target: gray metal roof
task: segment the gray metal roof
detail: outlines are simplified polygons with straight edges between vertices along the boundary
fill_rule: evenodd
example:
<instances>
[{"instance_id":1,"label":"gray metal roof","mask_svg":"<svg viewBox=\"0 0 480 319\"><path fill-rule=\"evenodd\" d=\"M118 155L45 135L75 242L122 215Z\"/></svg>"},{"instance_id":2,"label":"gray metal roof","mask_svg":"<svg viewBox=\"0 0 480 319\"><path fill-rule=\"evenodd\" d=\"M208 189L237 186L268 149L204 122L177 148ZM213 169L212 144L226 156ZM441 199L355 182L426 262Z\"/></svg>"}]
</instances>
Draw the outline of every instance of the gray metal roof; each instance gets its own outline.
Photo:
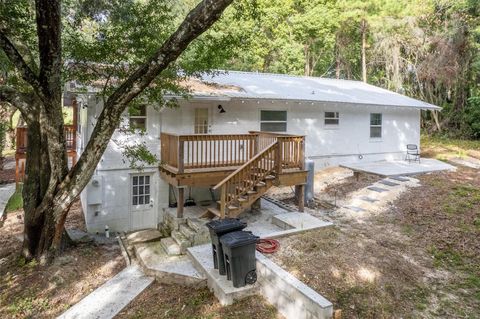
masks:
<instances>
[{"instance_id":1,"label":"gray metal roof","mask_svg":"<svg viewBox=\"0 0 480 319\"><path fill-rule=\"evenodd\" d=\"M220 74L208 75L203 75L202 80L213 85L218 85L217 89L203 89L201 85L192 88L194 97L222 97L252 99L268 99L328 102L360 104L402 107L410 107L422 109L440 109L439 107L413 98L358 81L331 79L325 78L262 73L231 71L220 71Z\"/></svg>"}]
</instances>

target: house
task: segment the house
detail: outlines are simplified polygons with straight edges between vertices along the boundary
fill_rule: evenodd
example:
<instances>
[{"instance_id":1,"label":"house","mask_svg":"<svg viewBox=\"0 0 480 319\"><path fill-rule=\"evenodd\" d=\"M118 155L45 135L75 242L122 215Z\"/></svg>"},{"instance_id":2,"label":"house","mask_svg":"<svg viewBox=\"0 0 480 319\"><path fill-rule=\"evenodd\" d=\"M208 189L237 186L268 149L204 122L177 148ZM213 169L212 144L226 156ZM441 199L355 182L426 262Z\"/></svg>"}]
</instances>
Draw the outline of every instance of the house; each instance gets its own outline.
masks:
<instances>
[{"instance_id":1,"label":"house","mask_svg":"<svg viewBox=\"0 0 480 319\"><path fill-rule=\"evenodd\" d=\"M156 228L168 206L177 202L177 217L181 217L186 197L194 199L197 204L205 200L220 200L217 209L210 208L206 215L235 216L256 202L266 189L274 185L295 185L301 195L306 178L305 158L314 161L316 170L329 166L352 162L403 159L406 144L420 144L420 110L437 110L436 106L361 82L309 77L229 71L203 77L202 81L192 79L186 83L193 91L191 99L180 99L178 108L158 108L144 104L136 114L126 115L126 124L144 129L146 134L127 137L119 132L115 133L90 182L81 195L88 231L102 232L106 225L113 231L128 231L147 228ZM78 93L77 152L81 153L88 140L103 105L103 100L94 94ZM131 142L145 144L160 160L160 165L147 166L141 171L132 169L122 155L122 146Z\"/></svg>"}]
</instances>

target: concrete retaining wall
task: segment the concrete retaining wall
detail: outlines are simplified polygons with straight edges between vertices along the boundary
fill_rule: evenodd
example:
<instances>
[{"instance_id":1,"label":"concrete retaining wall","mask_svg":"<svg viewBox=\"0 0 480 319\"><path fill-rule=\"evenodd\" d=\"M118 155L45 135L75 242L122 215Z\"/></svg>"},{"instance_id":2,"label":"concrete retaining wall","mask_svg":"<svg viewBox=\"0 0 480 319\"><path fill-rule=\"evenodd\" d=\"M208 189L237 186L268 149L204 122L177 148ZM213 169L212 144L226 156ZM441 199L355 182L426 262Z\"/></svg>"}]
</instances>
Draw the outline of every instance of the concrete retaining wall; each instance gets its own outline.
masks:
<instances>
[{"instance_id":1,"label":"concrete retaining wall","mask_svg":"<svg viewBox=\"0 0 480 319\"><path fill-rule=\"evenodd\" d=\"M257 273L259 282L260 294L266 298L268 302L275 306L280 313L288 319L322 319L331 318L333 314L333 307L332 303L303 283L262 254L257 252Z\"/></svg>"}]
</instances>

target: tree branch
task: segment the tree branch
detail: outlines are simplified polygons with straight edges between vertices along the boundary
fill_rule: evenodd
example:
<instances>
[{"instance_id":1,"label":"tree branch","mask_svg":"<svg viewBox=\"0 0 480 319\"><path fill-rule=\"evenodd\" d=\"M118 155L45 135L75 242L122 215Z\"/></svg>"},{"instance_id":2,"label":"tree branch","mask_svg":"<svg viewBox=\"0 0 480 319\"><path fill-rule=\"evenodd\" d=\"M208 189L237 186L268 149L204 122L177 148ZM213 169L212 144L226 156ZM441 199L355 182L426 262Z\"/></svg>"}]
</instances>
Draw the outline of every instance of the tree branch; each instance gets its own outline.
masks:
<instances>
[{"instance_id":1,"label":"tree branch","mask_svg":"<svg viewBox=\"0 0 480 319\"><path fill-rule=\"evenodd\" d=\"M31 69L13 43L9 40L4 31L5 30L0 30L0 48L3 50L10 61L20 73L22 77L27 83L31 85L36 92L40 91L41 87L39 79L35 73Z\"/></svg>"},{"instance_id":2,"label":"tree branch","mask_svg":"<svg viewBox=\"0 0 480 319\"><path fill-rule=\"evenodd\" d=\"M61 213L62 203L67 203L69 197L75 198L88 182L97 164L106 148L122 114L129 102L141 93L171 62L175 61L191 42L203 33L218 20L225 9L231 4L234 0L204 0L193 9L178 28L152 57L141 66L126 80L120 86L107 100L88 143L78 162L66 178L61 189L66 189L58 198L58 208L57 212Z\"/></svg>"},{"instance_id":3,"label":"tree branch","mask_svg":"<svg viewBox=\"0 0 480 319\"><path fill-rule=\"evenodd\" d=\"M40 104L33 92L31 94L20 92L11 87L4 85L0 85L0 102L6 102L18 109L22 114L22 116L26 122L34 119L32 115L36 113L33 107L35 105Z\"/></svg>"},{"instance_id":4,"label":"tree branch","mask_svg":"<svg viewBox=\"0 0 480 319\"><path fill-rule=\"evenodd\" d=\"M36 18L40 66L40 70L38 78L43 90L44 95L49 99L45 104L47 106L53 105L55 110L61 103L62 90L61 81L62 70L61 41L61 13L59 0L36 0ZM51 111L46 108L47 114Z\"/></svg>"}]
</instances>

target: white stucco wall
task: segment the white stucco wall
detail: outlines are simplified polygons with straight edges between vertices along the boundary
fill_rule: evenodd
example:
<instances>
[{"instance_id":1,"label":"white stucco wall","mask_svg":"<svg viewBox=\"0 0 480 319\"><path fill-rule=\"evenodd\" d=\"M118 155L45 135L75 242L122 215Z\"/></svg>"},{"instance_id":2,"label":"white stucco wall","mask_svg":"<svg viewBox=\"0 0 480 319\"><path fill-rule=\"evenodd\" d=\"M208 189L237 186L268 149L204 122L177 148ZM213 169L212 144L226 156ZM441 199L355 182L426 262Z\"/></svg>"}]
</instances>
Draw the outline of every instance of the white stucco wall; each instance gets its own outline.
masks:
<instances>
[{"instance_id":1,"label":"white stucco wall","mask_svg":"<svg viewBox=\"0 0 480 319\"><path fill-rule=\"evenodd\" d=\"M93 186L89 184L81 196L89 231L102 231L107 224L111 230L123 231L130 230L133 225L132 221L130 176L139 172L129 168L129 163L122 156L120 143L144 141L152 153L160 157L160 131L181 134L192 134L194 130L194 108L199 107L208 107L210 112L210 134L245 133L251 130L260 130L260 110L287 110L287 133L306 135L306 156L315 161L316 169L347 162L358 161L370 161L403 158L406 143L420 144L420 110L411 108L372 106L345 104L332 104L303 102L231 100L231 101L182 101L179 108L158 110L151 107L147 108L147 135L141 138L137 136L126 139L123 134L116 132L113 137L97 168L95 175L102 177L102 203L98 205L88 205ZM157 167L145 167L145 172L151 174L153 201L150 214L154 214L157 218L151 227L155 227L160 220L164 208L168 206L168 186L159 176ZM82 132L83 146L90 135L96 120L102 109L102 101L92 97L88 99L88 107L85 112L86 116L85 127ZM382 139L370 139L370 113L382 113ZM325 127L324 122L324 111L340 112L340 122L339 127ZM193 196L196 201L211 198L208 189L194 189ZM226 113L219 113L219 103L225 108Z\"/></svg>"}]
</instances>

